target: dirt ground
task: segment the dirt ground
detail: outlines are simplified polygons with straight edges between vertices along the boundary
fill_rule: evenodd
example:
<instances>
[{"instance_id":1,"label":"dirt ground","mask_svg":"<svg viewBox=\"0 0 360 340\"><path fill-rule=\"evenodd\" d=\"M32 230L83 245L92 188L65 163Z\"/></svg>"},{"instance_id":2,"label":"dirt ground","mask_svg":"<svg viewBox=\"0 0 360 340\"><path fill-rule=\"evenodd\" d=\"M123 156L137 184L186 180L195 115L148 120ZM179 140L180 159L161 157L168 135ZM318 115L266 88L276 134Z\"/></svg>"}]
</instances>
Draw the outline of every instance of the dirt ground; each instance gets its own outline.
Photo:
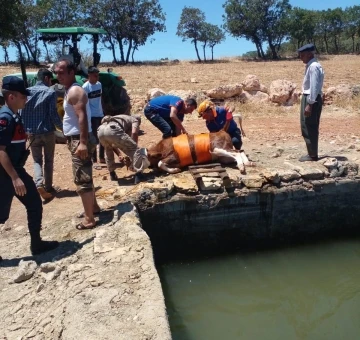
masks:
<instances>
[{"instance_id":1,"label":"dirt ground","mask_svg":"<svg viewBox=\"0 0 360 340\"><path fill-rule=\"evenodd\" d=\"M177 64L124 66L113 69L124 77L130 94L146 94L149 88L159 87L165 90L204 90L223 84L229 84L240 82L249 74L256 74L267 87L272 80L281 78L295 81L300 87L304 66L297 60L274 62L246 62L234 59L229 59L219 63L203 64L188 62L181 62ZM299 114L299 104L292 107L281 107L274 105L239 104L237 108L244 116L243 125L247 136L243 139L243 147L251 159L263 166L281 165L287 159L296 159L305 153L305 146L300 133ZM65 145L57 145L55 158L54 185L60 188L55 198L44 205L43 227L42 234L45 239L55 239L63 242L62 250L67 249L67 242L85 242L91 238L93 231L79 231L74 228L74 224L77 220L76 213L82 210L81 202L73 188L70 155ZM346 102L339 102L324 107L320 127L320 155L350 155L353 159L360 155L360 125L360 111L357 99ZM30 256L26 214L24 207L14 198L9 222L0 228L0 255L9 260L6 269L1 268L0 283L0 303L2 306L9 279L14 273L21 258ZM325 88L345 82L354 85L359 83L360 75L360 56L339 56L321 60L325 73ZM126 187L130 191L133 186L133 174L125 168L116 169L120 182L110 182L105 165L101 170L94 169L94 179L99 203L104 208L111 209L118 202L113 200L111 194L116 186ZM142 132L138 144L145 147L161 139L161 133L144 118L141 127ZM205 123L194 114L185 120L185 126L189 133L206 132ZM20 70L0 66L0 76ZM100 218L98 225L109 223L110 213ZM26 167L32 175L32 161L30 156ZM198 83L189 82L192 77L198 79ZM148 170L146 176L154 176Z\"/></svg>"},{"instance_id":2,"label":"dirt ground","mask_svg":"<svg viewBox=\"0 0 360 340\"><path fill-rule=\"evenodd\" d=\"M117 67L113 70L122 75L126 81L129 93L145 95L149 88L159 87L165 90L185 90L189 89L196 90L209 89L218 85L241 82L247 74L255 74L266 87L271 81L282 77L295 82L300 86L305 66L298 60L271 62L248 62L232 58L216 63L202 64L186 61L176 63L133 65ZM270 155L279 149L283 157L296 157L306 152L300 132L299 121L299 105L288 107L280 107L276 105L242 104L238 103L238 110L244 115L243 124L246 134L243 147L252 159L263 165L268 162L281 161L281 159L272 159ZM345 102L341 101L324 107L320 127L320 152L344 151L357 149L360 144L360 108L358 99ZM47 226L58 220L65 222L71 221L76 213L81 210L81 201L74 191L72 180L70 156L65 145L57 145L55 159L54 184L61 189L54 200L44 205L44 232L56 238L60 235L56 232L47 230ZM357 84L360 77L360 56L342 56L322 57L321 62L325 71L325 81L324 88L345 82L353 85ZM0 254L7 257L16 256L29 253L26 237L20 244L12 233L16 230L26 235L26 215L24 209L15 198L7 227L12 229L1 236ZM105 165L101 170L93 170L99 203L106 209L117 203L104 199L115 185L128 186L130 190L133 183L132 173L121 167L117 171L120 180L119 184L109 181ZM141 125L142 133L139 139L140 146L148 146L161 139L161 134L144 118ZM185 126L190 133L206 132L205 123L194 114L186 117ZM20 72L16 68L1 66L0 76L14 72ZM82 233L70 227L67 239ZM32 174L31 156L26 166L30 174ZM198 83L190 83L192 77L197 79Z\"/></svg>"}]
</instances>

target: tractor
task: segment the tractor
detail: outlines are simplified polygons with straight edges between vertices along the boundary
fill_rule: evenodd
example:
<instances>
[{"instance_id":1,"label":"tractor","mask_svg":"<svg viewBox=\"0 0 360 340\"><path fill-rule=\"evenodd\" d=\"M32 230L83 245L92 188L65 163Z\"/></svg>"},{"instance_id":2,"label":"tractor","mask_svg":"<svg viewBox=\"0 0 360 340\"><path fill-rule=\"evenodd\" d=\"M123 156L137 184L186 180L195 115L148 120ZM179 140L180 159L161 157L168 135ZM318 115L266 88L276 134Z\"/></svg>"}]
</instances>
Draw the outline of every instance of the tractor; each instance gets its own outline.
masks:
<instances>
[{"instance_id":1,"label":"tractor","mask_svg":"<svg viewBox=\"0 0 360 340\"><path fill-rule=\"evenodd\" d=\"M82 85L87 81L86 69L82 63L81 56L78 50L78 43L83 35L91 35L93 43L93 66L97 66L100 61L100 55L97 48L100 34L106 34L105 30L97 28L73 27L65 27L61 28L41 28L36 31L41 34L40 40L49 41L53 42L59 39L63 41L71 40L72 45L69 45L69 53L78 70L76 76L76 82ZM112 72L112 69L109 69L105 72L100 72L99 79L103 88L103 101L104 105L103 109L105 115L130 114L130 99L124 87L126 85L124 79L120 76ZM37 72L24 72L22 69L22 73L10 74L14 76L22 77L28 86L34 86L37 80ZM54 88L57 94L58 102L58 114L63 117L62 104L65 91L59 84L54 84Z\"/></svg>"}]
</instances>

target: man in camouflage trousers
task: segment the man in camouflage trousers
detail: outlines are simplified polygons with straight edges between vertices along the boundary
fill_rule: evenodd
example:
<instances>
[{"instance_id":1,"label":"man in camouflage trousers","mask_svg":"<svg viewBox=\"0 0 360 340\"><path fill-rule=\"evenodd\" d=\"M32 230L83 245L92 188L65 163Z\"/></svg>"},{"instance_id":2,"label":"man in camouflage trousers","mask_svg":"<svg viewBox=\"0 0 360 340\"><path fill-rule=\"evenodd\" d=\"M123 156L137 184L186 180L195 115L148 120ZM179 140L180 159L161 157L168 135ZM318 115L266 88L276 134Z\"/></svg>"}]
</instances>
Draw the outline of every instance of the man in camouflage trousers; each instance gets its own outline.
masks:
<instances>
[{"instance_id":1,"label":"man in camouflage trousers","mask_svg":"<svg viewBox=\"0 0 360 340\"><path fill-rule=\"evenodd\" d=\"M111 180L118 180L117 176L115 172L116 164L115 164L113 148L118 148L129 157L131 164L130 168L136 172L135 179L135 184L139 183L142 179L142 171L150 166L147 156L147 152L145 148L139 148L137 145L139 129L141 122L140 116L118 115L116 116L106 116L102 119L102 123L98 129L98 136L100 143L105 147L106 162L110 175Z\"/></svg>"}]
</instances>

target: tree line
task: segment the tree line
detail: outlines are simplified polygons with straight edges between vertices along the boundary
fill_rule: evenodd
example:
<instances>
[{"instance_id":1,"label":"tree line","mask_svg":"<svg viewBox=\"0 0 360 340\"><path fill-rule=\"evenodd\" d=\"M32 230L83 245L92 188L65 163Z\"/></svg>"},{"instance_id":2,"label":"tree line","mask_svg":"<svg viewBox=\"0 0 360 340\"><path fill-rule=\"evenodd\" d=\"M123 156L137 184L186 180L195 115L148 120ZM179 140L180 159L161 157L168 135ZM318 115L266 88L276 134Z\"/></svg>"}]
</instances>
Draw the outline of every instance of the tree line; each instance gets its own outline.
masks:
<instances>
[{"instance_id":1,"label":"tree line","mask_svg":"<svg viewBox=\"0 0 360 340\"><path fill-rule=\"evenodd\" d=\"M360 6L322 10L309 10L291 6L288 0L227 0L223 5L225 12L224 17L224 27L229 34L237 38L245 38L254 43L257 51L251 54L261 58L268 58L277 59L281 53L293 52L302 45L308 43L314 43L318 53L336 54L353 53L359 52L360 22ZM263 47L267 45L267 51Z\"/></svg>"},{"instance_id":2,"label":"tree line","mask_svg":"<svg viewBox=\"0 0 360 340\"><path fill-rule=\"evenodd\" d=\"M56 59L59 55L63 54L67 39L66 37L52 41L42 40L36 29L43 28L80 26L102 28L108 33L101 36L102 47L110 50L115 64L128 63L131 57L134 62L134 53L147 42L152 42L154 33L159 32L166 32L165 20L166 16L158 0L32 0L0 0L1 11L0 16L0 45L3 49L5 62L9 63L9 46L15 46L20 62L26 60L38 65L40 57L49 61ZM200 10L196 10L196 19L200 19L196 24L195 30L200 35L196 37L195 43L201 42L204 53L204 59L206 59L205 48L210 47L213 56L213 47L224 39L225 35L219 27L205 22L205 16ZM188 33L187 11L185 7L180 20L178 32L185 38Z\"/></svg>"},{"instance_id":3,"label":"tree line","mask_svg":"<svg viewBox=\"0 0 360 340\"><path fill-rule=\"evenodd\" d=\"M181 13L176 34L184 40L189 40L193 43L198 61L206 60L206 48L210 49L212 59L215 46L225 40L225 32L236 38L244 38L254 43L256 50L247 55L275 59L288 52L294 52L301 44L314 43L318 52L332 54L359 52L360 22L360 6L356 6L318 11L292 7L287 0L226 0L223 5L224 10L223 23L221 27L208 22L203 11L193 7L184 7ZM5 62L9 62L9 47L14 45L20 58L38 64L41 57L51 61L64 52L66 40L48 41L42 40L35 30L42 28L81 26L102 28L108 33L101 36L102 47L111 50L114 63L128 63L131 57L134 62L134 54L142 46L154 40L152 36L157 32L166 32L165 20L166 16L158 0L7 0L0 0L0 45L3 49Z\"/></svg>"}]
</instances>

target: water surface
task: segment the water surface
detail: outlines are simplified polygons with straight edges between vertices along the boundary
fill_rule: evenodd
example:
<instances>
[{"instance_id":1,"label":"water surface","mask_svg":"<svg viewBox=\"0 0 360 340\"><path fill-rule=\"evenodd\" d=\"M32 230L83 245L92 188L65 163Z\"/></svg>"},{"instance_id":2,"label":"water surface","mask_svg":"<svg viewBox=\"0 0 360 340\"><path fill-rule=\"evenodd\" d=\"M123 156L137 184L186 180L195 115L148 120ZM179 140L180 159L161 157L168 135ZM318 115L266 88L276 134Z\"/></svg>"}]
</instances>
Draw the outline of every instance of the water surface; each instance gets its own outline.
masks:
<instances>
[{"instance_id":1,"label":"water surface","mask_svg":"<svg viewBox=\"0 0 360 340\"><path fill-rule=\"evenodd\" d=\"M321 340L360 339L360 240L351 241L333 241L322 244L317 244L227 256L191 262L164 264L159 269L165 295L171 329L174 340L190 340L277 339L308 339Z\"/></svg>"}]
</instances>

